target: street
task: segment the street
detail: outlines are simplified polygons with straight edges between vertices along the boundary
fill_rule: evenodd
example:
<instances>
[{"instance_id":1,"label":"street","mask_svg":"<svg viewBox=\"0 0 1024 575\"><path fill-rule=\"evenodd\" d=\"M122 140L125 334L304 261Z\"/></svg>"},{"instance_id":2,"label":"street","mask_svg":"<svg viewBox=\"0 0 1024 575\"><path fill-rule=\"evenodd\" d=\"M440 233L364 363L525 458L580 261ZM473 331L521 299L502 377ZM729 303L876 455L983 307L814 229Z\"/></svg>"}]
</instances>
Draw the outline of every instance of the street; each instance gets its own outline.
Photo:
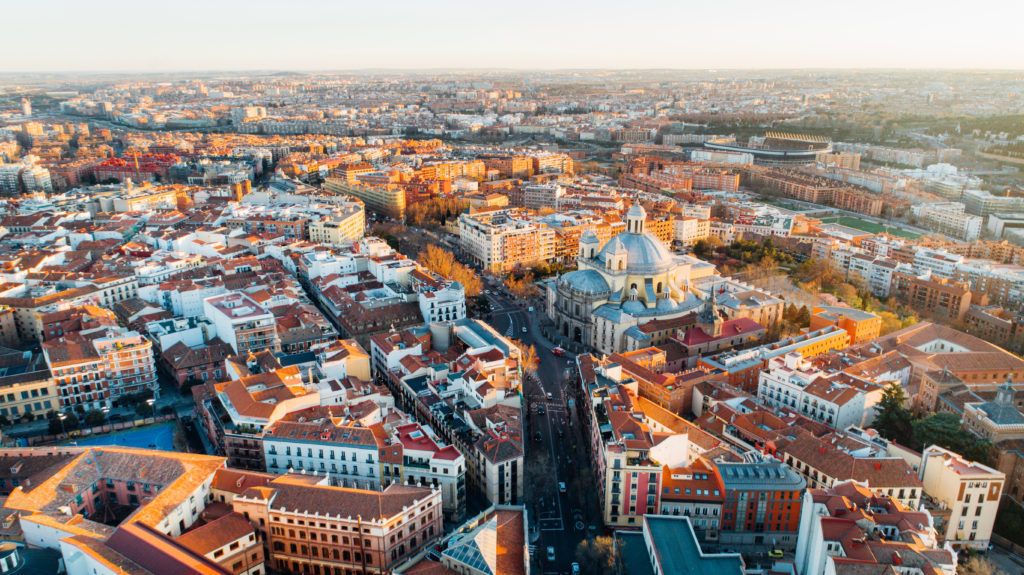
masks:
<instances>
[{"instance_id":1,"label":"street","mask_svg":"<svg viewBox=\"0 0 1024 575\"><path fill-rule=\"evenodd\" d=\"M501 334L535 347L539 364L535 376L525 378L523 389L525 419L524 431L527 483L525 502L530 514L532 555L541 573L568 573L578 544L585 538L592 525L595 531L601 524L588 457L575 414L566 404L573 396L570 387L576 363L569 352L562 358L552 353L553 344L540 335L538 327L541 312L538 306L533 312L510 296L500 293L500 284L488 285L487 298L491 305L491 324ZM555 561L548 561L546 557L548 545L555 549Z\"/></svg>"}]
</instances>

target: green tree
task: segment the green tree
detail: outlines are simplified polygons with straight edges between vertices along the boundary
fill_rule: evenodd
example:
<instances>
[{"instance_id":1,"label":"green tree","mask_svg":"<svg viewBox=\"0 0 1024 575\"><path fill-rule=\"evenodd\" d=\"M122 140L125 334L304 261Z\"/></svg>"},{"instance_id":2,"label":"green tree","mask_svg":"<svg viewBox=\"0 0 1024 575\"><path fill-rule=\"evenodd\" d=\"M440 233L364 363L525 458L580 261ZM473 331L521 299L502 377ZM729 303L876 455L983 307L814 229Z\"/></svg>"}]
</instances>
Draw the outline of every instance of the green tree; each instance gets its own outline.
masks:
<instances>
[{"instance_id":1,"label":"green tree","mask_svg":"<svg viewBox=\"0 0 1024 575\"><path fill-rule=\"evenodd\" d=\"M799 310L793 302L790 302L786 308L784 314L784 319L789 322L795 322L799 314Z\"/></svg>"},{"instance_id":2,"label":"green tree","mask_svg":"<svg viewBox=\"0 0 1024 575\"><path fill-rule=\"evenodd\" d=\"M60 419L60 414L54 410L48 413L48 432L53 435L64 432L69 432L78 428L79 420L75 414L70 412L66 413L63 422Z\"/></svg>"},{"instance_id":3,"label":"green tree","mask_svg":"<svg viewBox=\"0 0 1024 575\"><path fill-rule=\"evenodd\" d=\"M906 395L900 383L894 382L883 391L882 397L877 406L873 427L885 438L899 442L905 442L911 437L912 425L912 413L904 405L906 401Z\"/></svg>"},{"instance_id":4,"label":"green tree","mask_svg":"<svg viewBox=\"0 0 1024 575\"><path fill-rule=\"evenodd\" d=\"M952 450L958 449L962 442L961 438L960 417L952 413L934 413L912 422L912 434L917 446L923 449L932 445L937 445L944 448Z\"/></svg>"},{"instance_id":5,"label":"green tree","mask_svg":"<svg viewBox=\"0 0 1024 575\"><path fill-rule=\"evenodd\" d=\"M106 414L101 410L93 410L86 413L84 421L87 426L92 427L103 425L106 421Z\"/></svg>"},{"instance_id":6,"label":"green tree","mask_svg":"<svg viewBox=\"0 0 1024 575\"><path fill-rule=\"evenodd\" d=\"M810 311L806 305L803 305L799 310L795 322L799 327L808 327L810 323L811 316Z\"/></svg>"}]
</instances>

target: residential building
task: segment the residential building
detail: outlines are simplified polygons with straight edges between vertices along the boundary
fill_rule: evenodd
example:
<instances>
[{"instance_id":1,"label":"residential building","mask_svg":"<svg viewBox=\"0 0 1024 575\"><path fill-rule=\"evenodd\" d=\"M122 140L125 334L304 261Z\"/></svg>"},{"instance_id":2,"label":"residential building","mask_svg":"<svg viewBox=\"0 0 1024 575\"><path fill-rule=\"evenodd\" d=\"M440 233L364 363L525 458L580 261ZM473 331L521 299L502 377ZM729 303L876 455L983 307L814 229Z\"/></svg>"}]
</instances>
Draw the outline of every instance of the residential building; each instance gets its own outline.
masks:
<instances>
[{"instance_id":1,"label":"residential building","mask_svg":"<svg viewBox=\"0 0 1024 575\"><path fill-rule=\"evenodd\" d=\"M796 571L803 575L820 575L846 573L932 573L938 575L956 575L957 555L950 547L938 545L931 515L927 511L907 506L889 496L877 494L855 481L845 481L824 489L808 489L804 495L801 507L800 530L795 559Z\"/></svg>"},{"instance_id":2,"label":"residential building","mask_svg":"<svg viewBox=\"0 0 1024 575\"><path fill-rule=\"evenodd\" d=\"M814 306L811 311L811 317L810 330L818 330L830 325L844 329L850 335L850 345L854 345L872 340L879 336L881 328L881 317L875 314L854 308L831 306Z\"/></svg>"},{"instance_id":3,"label":"residential building","mask_svg":"<svg viewBox=\"0 0 1024 575\"><path fill-rule=\"evenodd\" d=\"M530 219L520 210L510 210L504 209L473 214L465 213L459 217L459 243L466 254L475 263L485 270L501 272L548 263L555 258L555 232L543 224Z\"/></svg>"},{"instance_id":4,"label":"residential building","mask_svg":"<svg viewBox=\"0 0 1024 575\"><path fill-rule=\"evenodd\" d=\"M434 542L442 533L442 503L440 491L422 487L393 484L381 491L370 491L328 485L325 477L292 474L279 477L262 488L249 490L235 497L233 503L234 509L256 523L265 546L269 568L280 571L315 573L387 573Z\"/></svg>"},{"instance_id":5,"label":"residential building","mask_svg":"<svg viewBox=\"0 0 1024 575\"><path fill-rule=\"evenodd\" d=\"M280 351L280 347L274 315L246 294L241 292L231 292L221 295L209 297L203 300L204 316L213 323L218 337L230 346L236 354L269 350L276 352Z\"/></svg>"},{"instance_id":6,"label":"residential building","mask_svg":"<svg viewBox=\"0 0 1024 575\"><path fill-rule=\"evenodd\" d=\"M724 487L725 498L723 508L721 544L736 547L762 548L766 545L785 550L795 550L800 521L802 500L806 485L804 478L780 461L751 454L744 462L722 462L717 465Z\"/></svg>"},{"instance_id":7,"label":"residential building","mask_svg":"<svg viewBox=\"0 0 1024 575\"><path fill-rule=\"evenodd\" d=\"M936 524L940 539L957 549L964 548L984 550L988 548L1005 481L1005 474L980 463L970 461L955 453L935 445L924 449L918 471L925 493L943 508L932 513L941 516L946 525Z\"/></svg>"}]
</instances>

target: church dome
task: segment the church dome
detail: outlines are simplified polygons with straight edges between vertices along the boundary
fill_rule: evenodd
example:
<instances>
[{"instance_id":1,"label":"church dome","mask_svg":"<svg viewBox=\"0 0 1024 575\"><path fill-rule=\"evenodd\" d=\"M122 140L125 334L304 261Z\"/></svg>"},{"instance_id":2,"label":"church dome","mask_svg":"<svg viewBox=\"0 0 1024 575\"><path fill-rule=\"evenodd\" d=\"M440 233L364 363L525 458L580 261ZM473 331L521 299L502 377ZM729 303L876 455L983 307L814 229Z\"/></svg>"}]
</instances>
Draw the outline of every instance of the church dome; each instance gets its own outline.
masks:
<instances>
[{"instance_id":1,"label":"church dome","mask_svg":"<svg viewBox=\"0 0 1024 575\"><path fill-rule=\"evenodd\" d=\"M597 294L606 294L610 293L611 289L604 277L596 271L587 269L589 270L579 270L568 273L562 276L562 281L573 289L583 292Z\"/></svg>"},{"instance_id":2,"label":"church dome","mask_svg":"<svg viewBox=\"0 0 1024 575\"><path fill-rule=\"evenodd\" d=\"M643 302L634 300L632 301L628 301L622 304L622 310L627 313L631 315L640 315L644 313L647 309Z\"/></svg>"},{"instance_id":3,"label":"church dome","mask_svg":"<svg viewBox=\"0 0 1024 575\"><path fill-rule=\"evenodd\" d=\"M623 232L616 236L603 247L596 257L598 261L607 266L608 258L619 249L624 249L626 254L626 262L625 269L632 274L639 275L649 275L668 272L675 266L675 258L671 251L660 241L649 233L639 233Z\"/></svg>"}]
</instances>

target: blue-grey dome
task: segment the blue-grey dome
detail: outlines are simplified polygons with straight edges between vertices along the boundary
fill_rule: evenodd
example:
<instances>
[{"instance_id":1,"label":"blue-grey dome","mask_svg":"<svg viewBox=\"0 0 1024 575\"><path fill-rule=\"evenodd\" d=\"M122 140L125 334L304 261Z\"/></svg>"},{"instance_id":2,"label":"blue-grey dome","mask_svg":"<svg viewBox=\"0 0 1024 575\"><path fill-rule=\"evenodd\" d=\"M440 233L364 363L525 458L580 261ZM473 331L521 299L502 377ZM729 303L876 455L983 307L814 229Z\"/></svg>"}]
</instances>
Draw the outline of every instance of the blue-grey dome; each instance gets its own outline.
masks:
<instances>
[{"instance_id":1,"label":"blue-grey dome","mask_svg":"<svg viewBox=\"0 0 1024 575\"><path fill-rule=\"evenodd\" d=\"M658 300L656 306L657 310L662 311L675 311L679 307L677 303L670 298L666 297Z\"/></svg>"},{"instance_id":2,"label":"blue-grey dome","mask_svg":"<svg viewBox=\"0 0 1024 575\"><path fill-rule=\"evenodd\" d=\"M647 309L643 302L636 300L628 301L622 304L622 310L632 315L640 315L644 313Z\"/></svg>"},{"instance_id":3,"label":"blue-grey dome","mask_svg":"<svg viewBox=\"0 0 1024 575\"><path fill-rule=\"evenodd\" d=\"M670 250L660 241L651 234L647 233L640 234L627 232L623 232L616 236L605 245L597 255L596 259L603 264L607 265L607 258L621 245L626 250L626 270L633 274L642 275L662 273L672 270L674 263L674 257Z\"/></svg>"},{"instance_id":4,"label":"blue-grey dome","mask_svg":"<svg viewBox=\"0 0 1024 575\"><path fill-rule=\"evenodd\" d=\"M602 275L596 271L587 269L589 270L578 270L565 274L561 280L575 290L589 293L600 294L608 294L612 290Z\"/></svg>"}]
</instances>

